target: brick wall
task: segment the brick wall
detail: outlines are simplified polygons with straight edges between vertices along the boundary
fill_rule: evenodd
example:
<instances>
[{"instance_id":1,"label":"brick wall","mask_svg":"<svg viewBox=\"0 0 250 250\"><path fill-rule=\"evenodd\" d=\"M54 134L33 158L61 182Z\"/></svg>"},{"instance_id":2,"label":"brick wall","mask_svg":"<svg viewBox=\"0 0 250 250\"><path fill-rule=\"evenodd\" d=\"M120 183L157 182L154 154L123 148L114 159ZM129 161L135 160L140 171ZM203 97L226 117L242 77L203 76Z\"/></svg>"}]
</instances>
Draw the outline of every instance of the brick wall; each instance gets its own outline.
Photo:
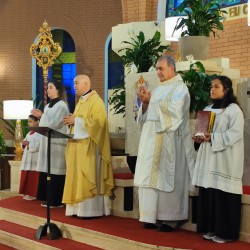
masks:
<instances>
[{"instance_id":1,"label":"brick wall","mask_svg":"<svg viewBox=\"0 0 250 250\"><path fill-rule=\"evenodd\" d=\"M215 38L215 39L211 37L210 42L211 44L209 52L209 57L225 57L230 59L230 67L233 68L240 69L241 77L250 77L250 62L249 64L250 58L250 28L247 24L247 18L243 18L235 20L229 21L224 22L224 32L219 32L219 38Z\"/></svg>"},{"instance_id":2,"label":"brick wall","mask_svg":"<svg viewBox=\"0 0 250 250\"><path fill-rule=\"evenodd\" d=\"M156 20L157 18L157 9L158 1L156 0L121 0L122 4L123 19L123 23L135 22Z\"/></svg>"}]
</instances>

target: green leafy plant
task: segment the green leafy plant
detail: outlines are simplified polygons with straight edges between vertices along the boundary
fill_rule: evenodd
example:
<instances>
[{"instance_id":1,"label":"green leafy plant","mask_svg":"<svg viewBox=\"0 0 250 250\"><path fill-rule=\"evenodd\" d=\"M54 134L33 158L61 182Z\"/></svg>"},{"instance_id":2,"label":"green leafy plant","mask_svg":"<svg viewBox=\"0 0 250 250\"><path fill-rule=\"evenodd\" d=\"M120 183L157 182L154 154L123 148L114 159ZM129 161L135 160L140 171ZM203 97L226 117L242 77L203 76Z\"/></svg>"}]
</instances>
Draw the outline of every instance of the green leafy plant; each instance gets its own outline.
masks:
<instances>
[{"instance_id":1,"label":"green leafy plant","mask_svg":"<svg viewBox=\"0 0 250 250\"><path fill-rule=\"evenodd\" d=\"M187 71L180 71L176 72L179 73L182 77L188 88L190 96L191 101L190 104L190 113L192 114L204 109L209 103L210 97L210 91L211 81L217 76L216 74L210 75L209 75L205 73L205 69L202 63L200 62L196 62L191 64L189 70Z\"/></svg>"},{"instance_id":2,"label":"green leafy plant","mask_svg":"<svg viewBox=\"0 0 250 250\"><path fill-rule=\"evenodd\" d=\"M113 109L114 114L123 114L123 117L125 117L125 98L126 100L125 92L124 77L121 77L121 83L113 88L113 92L110 98L109 99L109 104L111 105L113 104L114 106L109 110L112 111Z\"/></svg>"},{"instance_id":3,"label":"green leafy plant","mask_svg":"<svg viewBox=\"0 0 250 250\"><path fill-rule=\"evenodd\" d=\"M169 45L163 46L160 41L161 35L160 31L156 31L152 39L146 41L144 33L141 30L138 35L131 35L131 42L127 41L123 41L122 43L130 45L130 47L119 50L118 52L125 51L125 54L121 56L124 66L131 67L134 63L137 69L137 73L146 72L153 66L154 67L158 59L162 55L164 51L172 51ZM114 87L112 95L109 99L109 104L115 105L110 109L116 114L123 114L123 117L125 117L125 92L124 77L121 77L121 83Z\"/></svg>"},{"instance_id":4,"label":"green leafy plant","mask_svg":"<svg viewBox=\"0 0 250 250\"><path fill-rule=\"evenodd\" d=\"M3 153L4 155L7 151L5 143L3 131L1 129L0 131L0 158L4 157L2 155Z\"/></svg>"},{"instance_id":5,"label":"green leafy plant","mask_svg":"<svg viewBox=\"0 0 250 250\"><path fill-rule=\"evenodd\" d=\"M131 47L121 49L117 52L125 51L125 54L121 56L124 65L127 66L131 67L132 64L135 64L139 73L142 72L147 72L150 68L151 66L155 66L156 63L158 59L162 54L164 50L168 51L172 51L171 50L169 45L163 46L160 41L161 35L160 31L156 31L152 39L145 41L145 36L144 34L141 30L138 35L134 36L136 35L131 36L131 42L127 41L123 41L122 43L131 45L129 46Z\"/></svg>"},{"instance_id":6,"label":"green leafy plant","mask_svg":"<svg viewBox=\"0 0 250 250\"><path fill-rule=\"evenodd\" d=\"M203 1L205 0L185 0L175 9L181 14L185 14L185 17L180 17L175 27L175 30L182 29L181 37L186 36L209 36L211 32L215 38L216 30L220 30L223 31L223 24L222 22L224 18L223 14L228 13L221 9L219 4L217 0ZM184 29L185 25L187 29Z\"/></svg>"}]
</instances>

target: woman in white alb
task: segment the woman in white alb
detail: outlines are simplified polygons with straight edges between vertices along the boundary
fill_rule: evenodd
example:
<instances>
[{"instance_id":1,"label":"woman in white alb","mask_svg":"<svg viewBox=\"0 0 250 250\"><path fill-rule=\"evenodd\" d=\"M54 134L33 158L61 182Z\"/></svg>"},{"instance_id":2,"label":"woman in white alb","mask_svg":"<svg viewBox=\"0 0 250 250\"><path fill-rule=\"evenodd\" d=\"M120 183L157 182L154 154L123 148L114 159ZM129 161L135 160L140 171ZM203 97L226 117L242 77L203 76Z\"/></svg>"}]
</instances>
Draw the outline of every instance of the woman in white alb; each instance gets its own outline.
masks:
<instances>
[{"instance_id":1,"label":"woman in white alb","mask_svg":"<svg viewBox=\"0 0 250 250\"><path fill-rule=\"evenodd\" d=\"M227 76L218 76L212 81L210 93L213 104L204 109L210 111L216 114L212 133L207 135L205 138L197 137L193 138L195 142L201 143L197 156L192 184L199 187L197 226L197 231L204 233L203 238L209 240L219 243L230 242L239 238L241 211L242 179L244 162L244 147L243 143L244 117L240 107L239 107L237 99L234 95L232 86L232 82Z\"/></svg>"},{"instance_id":2,"label":"woman in white alb","mask_svg":"<svg viewBox=\"0 0 250 250\"><path fill-rule=\"evenodd\" d=\"M39 126L48 127L64 134L68 132L67 127L63 122L64 116L68 115L69 111L68 107L66 103L66 93L63 84L59 81L49 82L47 92L50 99L50 103L46 105L43 112L36 109L32 111L32 114L37 117L40 117L40 121ZM62 207L62 198L64 186L66 169L65 154L67 139L57 138L51 138L51 159L50 163L51 169L50 168L51 178L51 184L50 203L51 207ZM42 200L47 200L47 190L46 186L47 182L47 143L48 139L46 136L42 136L39 152L38 160L37 169L40 173L39 183L38 190L37 199ZM41 206L47 206L45 201Z\"/></svg>"}]
</instances>

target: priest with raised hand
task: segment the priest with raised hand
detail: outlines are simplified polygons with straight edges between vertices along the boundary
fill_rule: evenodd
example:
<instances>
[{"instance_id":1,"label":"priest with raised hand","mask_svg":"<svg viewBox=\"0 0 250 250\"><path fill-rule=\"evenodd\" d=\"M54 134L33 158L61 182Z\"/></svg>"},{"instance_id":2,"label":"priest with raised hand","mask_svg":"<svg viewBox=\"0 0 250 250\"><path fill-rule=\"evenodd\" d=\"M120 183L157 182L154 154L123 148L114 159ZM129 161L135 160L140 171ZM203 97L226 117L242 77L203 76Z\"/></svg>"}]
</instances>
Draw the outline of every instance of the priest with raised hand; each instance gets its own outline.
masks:
<instances>
[{"instance_id":1,"label":"priest with raised hand","mask_svg":"<svg viewBox=\"0 0 250 250\"><path fill-rule=\"evenodd\" d=\"M92 218L110 214L110 202L109 198L112 194L112 190L114 187L114 182L111 164L110 142L108 124L106 114L105 106L102 100L95 90L91 90L91 83L88 75L77 75L74 80L74 88L76 93L80 98L75 108L74 114L70 114L64 118L64 123L70 126L70 132L73 136L68 142L66 150L66 177L63 197L63 201L66 205L66 216L77 216L81 218Z\"/></svg>"},{"instance_id":2,"label":"priest with raised hand","mask_svg":"<svg viewBox=\"0 0 250 250\"><path fill-rule=\"evenodd\" d=\"M190 98L187 86L184 83L180 75L176 75L175 70L175 62L171 56L165 56L158 59L156 66L157 74L161 84L151 93L149 89L142 87L137 94L142 103L138 113L138 123L142 125L142 129L135 172L134 185L139 187L139 203L140 221L144 222L144 228L149 229L157 229L162 232L167 232L175 230L179 226L181 222L188 219L188 205L189 185L193 172L195 155L191 138L189 124L189 114Z\"/></svg>"}]
</instances>

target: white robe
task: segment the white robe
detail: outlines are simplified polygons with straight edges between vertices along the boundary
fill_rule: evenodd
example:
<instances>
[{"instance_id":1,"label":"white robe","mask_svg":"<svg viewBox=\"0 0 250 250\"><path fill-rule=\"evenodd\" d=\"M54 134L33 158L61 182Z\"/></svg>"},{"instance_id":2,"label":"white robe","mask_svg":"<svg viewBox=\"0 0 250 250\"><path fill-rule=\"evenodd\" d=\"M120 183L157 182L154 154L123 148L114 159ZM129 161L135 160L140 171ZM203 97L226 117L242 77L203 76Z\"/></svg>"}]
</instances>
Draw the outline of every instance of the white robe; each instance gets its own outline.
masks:
<instances>
[{"instance_id":1,"label":"white robe","mask_svg":"<svg viewBox=\"0 0 250 250\"><path fill-rule=\"evenodd\" d=\"M76 215L79 217L97 217L105 215L110 215L110 211L111 203L109 197L102 195L96 195L95 197L84 200L84 201L72 204L66 204L66 208L65 215L68 216ZM99 152L96 152L97 164L96 169L97 167L97 169L96 173L100 175L98 177L97 175L97 180L100 179L101 159ZM100 181L96 183L98 184L97 185L101 182ZM78 137L80 136L79 134Z\"/></svg>"},{"instance_id":2,"label":"white robe","mask_svg":"<svg viewBox=\"0 0 250 250\"><path fill-rule=\"evenodd\" d=\"M215 188L227 192L237 194L242 194L242 179L244 163L244 144L243 140L244 128L244 120L243 113L237 104L230 104L225 110L219 109L213 109L209 105L205 110L216 112L216 116L211 137L211 143L202 143L199 149L197 156L192 183L195 185L207 188Z\"/></svg>"},{"instance_id":3,"label":"white robe","mask_svg":"<svg viewBox=\"0 0 250 250\"><path fill-rule=\"evenodd\" d=\"M64 101L60 100L60 101L56 103L53 107L49 108L49 103L45 106L43 115L42 116L39 125L40 126L48 127L62 133L67 134L68 130L66 125L64 125L63 120L64 117L70 113L68 107ZM65 175L66 170L65 153L67 139L55 138L51 138L51 169L50 173L58 175ZM47 143L48 139L46 136L42 136L39 151L38 160L37 171L42 172L47 172Z\"/></svg>"},{"instance_id":4,"label":"white robe","mask_svg":"<svg viewBox=\"0 0 250 250\"><path fill-rule=\"evenodd\" d=\"M134 181L134 185L139 187L139 199L140 221L154 223L158 220L164 220L168 221L175 220L183 220L188 218L188 201L189 179L192 175L195 156L189 126L189 113L190 97L187 87L183 82L181 77L178 75L173 78L163 83L153 91L147 111L143 115L140 107L138 119L143 125L140 141Z\"/></svg>"},{"instance_id":5,"label":"white robe","mask_svg":"<svg viewBox=\"0 0 250 250\"><path fill-rule=\"evenodd\" d=\"M35 171L37 167L38 154L40 143L40 141L42 136L40 134L36 133L30 134L30 132L29 132L24 139L24 141L28 141L29 143L29 145L25 147L20 167L21 170L30 171Z\"/></svg>"}]
</instances>

